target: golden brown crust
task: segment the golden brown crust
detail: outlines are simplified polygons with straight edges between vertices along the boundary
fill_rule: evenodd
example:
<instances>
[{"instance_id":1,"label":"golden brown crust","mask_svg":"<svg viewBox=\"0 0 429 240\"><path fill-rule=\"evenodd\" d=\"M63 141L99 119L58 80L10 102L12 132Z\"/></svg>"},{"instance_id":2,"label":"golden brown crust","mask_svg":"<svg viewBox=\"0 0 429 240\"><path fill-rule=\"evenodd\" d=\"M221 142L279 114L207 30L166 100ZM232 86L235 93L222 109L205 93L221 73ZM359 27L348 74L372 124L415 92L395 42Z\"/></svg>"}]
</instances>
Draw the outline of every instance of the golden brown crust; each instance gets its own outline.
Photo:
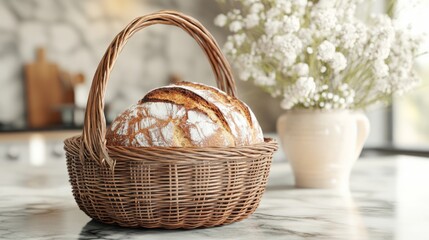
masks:
<instances>
[{"instance_id":1,"label":"golden brown crust","mask_svg":"<svg viewBox=\"0 0 429 240\"><path fill-rule=\"evenodd\" d=\"M208 86L206 85L189 82L181 81L183 82L179 82L175 83L175 85L182 86L187 86L195 88L201 90L206 90L211 92L217 95L219 101L225 104L231 104L236 107L240 112L246 116L247 120L252 127L253 127L253 123L251 117L250 111L248 107L242 102L236 98L228 95L213 87Z\"/></svg>"},{"instance_id":2,"label":"golden brown crust","mask_svg":"<svg viewBox=\"0 0 429 240\"><path fill-rule=\"evenodd\" d=\"M135 105L129 108L116 118L106 133L107 145L134 146L179 146L183 147L194 146L234 146L251 144L263 141L259 125L247 106L237 98L232 97L217 89L201 84L185 82L181 82L176 84L155 89L151 91Z\"/></svg>"},{"instance_id":3,"label":"golden brown crust","mask_svg":"<svg viewBox=\"0 0 429 240\"><path fill-rule=\"evenodd\" d=\"M230 132L230 128L225 118L220 110L214 104L209 102L197 94L196 94L189 90L181 88L173 87L166 88L159 88L152 91L147 94L143 99L139 101L139 104L146 102L152 102L156 101L163 102L168 102L184 106L187 109L197 109L204 113L206 113L213 121L218 122L220 121L225 129Z\"/></svg>"},{"instance_id":4,"label":"golden brown crust","mask_svg":"<svg viewBox=\"0 0 429 240\"><path fill-rule=\"evenodd\" d=\"M108 146L161 146L180 147L203 146L235 146L234 138L228 131L212 121L207 114L196 109L187 109L183 106L178 105L161 101L154 101L150 102L145 102L131 107L117 117L107 131L106 138ZM170 105L170 111L165 115L161 116L153 110ZM207 135L207 128L212 128L211 132ZM201 125L202 120L205 124Z\"/></svg>"}]
</instances>

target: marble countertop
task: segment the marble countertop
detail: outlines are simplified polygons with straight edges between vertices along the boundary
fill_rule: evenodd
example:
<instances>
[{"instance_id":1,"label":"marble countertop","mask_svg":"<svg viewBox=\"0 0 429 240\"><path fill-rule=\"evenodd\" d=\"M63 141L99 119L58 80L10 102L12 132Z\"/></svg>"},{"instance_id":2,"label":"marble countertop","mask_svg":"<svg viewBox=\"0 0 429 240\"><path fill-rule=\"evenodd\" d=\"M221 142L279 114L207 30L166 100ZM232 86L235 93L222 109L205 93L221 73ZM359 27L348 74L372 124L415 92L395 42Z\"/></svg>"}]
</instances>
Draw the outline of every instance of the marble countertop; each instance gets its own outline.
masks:
<instances>
[{"instance_id":1,"label":"marble countertop","mask_svg":"<svg viewBox=\"0 0 429 240\"><path fill-rule=\"evenodd\" d=\"M59 161L36 167L23 163L3 161L0 171L0 239L139 239L314 239L414 239L429 239L429 159L403 156L377 157L359 159L353 170L351 181L351 194L339 194L331 190L297 189L293 188L293 179L290 167L285 161L277 160L273 164L266 192L257 211L249 218L240 222L215 228L187 230L129 229L106 225L93 221L78 209L72 196L64 162Z\"/></svg>"}]
</instances>

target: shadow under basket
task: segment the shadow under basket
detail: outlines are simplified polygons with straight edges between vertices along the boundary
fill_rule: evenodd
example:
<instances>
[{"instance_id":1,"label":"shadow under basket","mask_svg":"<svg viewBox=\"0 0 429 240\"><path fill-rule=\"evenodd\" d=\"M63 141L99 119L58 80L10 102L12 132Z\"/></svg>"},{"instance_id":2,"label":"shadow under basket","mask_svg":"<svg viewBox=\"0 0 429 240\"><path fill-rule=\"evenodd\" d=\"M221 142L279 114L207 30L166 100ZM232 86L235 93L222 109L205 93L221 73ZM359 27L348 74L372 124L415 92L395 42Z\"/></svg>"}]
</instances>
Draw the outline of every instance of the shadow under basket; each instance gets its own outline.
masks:
<instances>
[{"instance_id":1,"label":"shadow under basket","mask_svg":"<svg viewBox=\"0 0 429 240\"><path fill-rule=\"evenodd\" d=\"M137 148L108 146L110 156L117 161L113 172L107 165L101 165L90 159L80 160L81 136L66 139L65 144L67 160L67 165L74 197L81 210L90 217L105 223L129 227L160 228L174 229L183 228L211 227L243 220L255 211L258 206L266 185L272 159L272 154L277 148L277 143L271 139L265 139L264 143L241 147L219 148L181 148L143 147Z\"/></svg>"}]
</instances>

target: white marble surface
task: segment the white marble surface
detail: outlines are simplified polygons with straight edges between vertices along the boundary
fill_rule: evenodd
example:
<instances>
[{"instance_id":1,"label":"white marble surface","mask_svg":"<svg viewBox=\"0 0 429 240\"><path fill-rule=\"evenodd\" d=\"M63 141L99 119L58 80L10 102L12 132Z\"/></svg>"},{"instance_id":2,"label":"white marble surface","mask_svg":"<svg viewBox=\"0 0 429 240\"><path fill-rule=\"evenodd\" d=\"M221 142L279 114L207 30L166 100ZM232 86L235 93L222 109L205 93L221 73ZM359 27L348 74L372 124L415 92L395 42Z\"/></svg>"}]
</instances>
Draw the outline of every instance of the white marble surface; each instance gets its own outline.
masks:
<instances>
[{"instance_id":1,"label":"white marble surface","mask_svg":"<svg viewBox=\"0 0 429 240\"><path fill-rule=\"evenodd\" d=\"M276 160L273 165L268 187L260 206L250 218L240 222L225 226L206 229L184 230L129 229L106 225L91 220L77 208L72 197L66 174L65 163L61 161L51 162L47 166L37 167L18 162L1 161L0 176L0 239L181 239L353 239L429 239L429 159L403 156L387 157L365 158L359 160L355 166L351 179L351 191L349 195L341 195L329 190L295 189L289 165L281 160Z\"/></svg>"}]
</instances>

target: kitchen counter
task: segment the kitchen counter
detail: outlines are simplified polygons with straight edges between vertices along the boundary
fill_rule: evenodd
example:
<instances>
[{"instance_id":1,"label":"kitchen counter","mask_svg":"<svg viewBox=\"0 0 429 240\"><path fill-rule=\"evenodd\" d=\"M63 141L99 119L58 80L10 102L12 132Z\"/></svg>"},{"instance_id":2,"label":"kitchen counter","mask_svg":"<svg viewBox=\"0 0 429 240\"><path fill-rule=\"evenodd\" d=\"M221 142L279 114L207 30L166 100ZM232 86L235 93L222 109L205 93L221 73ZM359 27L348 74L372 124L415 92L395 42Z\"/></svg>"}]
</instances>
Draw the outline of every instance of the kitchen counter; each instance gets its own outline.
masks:
<instances>
[{"instance_id":1,"label":"kitchen counter","mask_svg":"<svg viewBox=\"0 0 429 240\"><path fill-rule=\"evenodd\" d=\"M294 189L290 166L281 159L276 159L273 164L267 190L257 211L249 218L240 222L214 228L189 230L130 229L107 225L92 220L79 210L73 199L68 181L64 160L49 162L43 166L32 166L28 163L12 161L1 161L0 176L0 239L154 239L321 239L429 239L429 159L403 156L393 157L375 157L359 159L353 170L350 194L340 194L330 190Z\"/></svg>"}]
</instances>

